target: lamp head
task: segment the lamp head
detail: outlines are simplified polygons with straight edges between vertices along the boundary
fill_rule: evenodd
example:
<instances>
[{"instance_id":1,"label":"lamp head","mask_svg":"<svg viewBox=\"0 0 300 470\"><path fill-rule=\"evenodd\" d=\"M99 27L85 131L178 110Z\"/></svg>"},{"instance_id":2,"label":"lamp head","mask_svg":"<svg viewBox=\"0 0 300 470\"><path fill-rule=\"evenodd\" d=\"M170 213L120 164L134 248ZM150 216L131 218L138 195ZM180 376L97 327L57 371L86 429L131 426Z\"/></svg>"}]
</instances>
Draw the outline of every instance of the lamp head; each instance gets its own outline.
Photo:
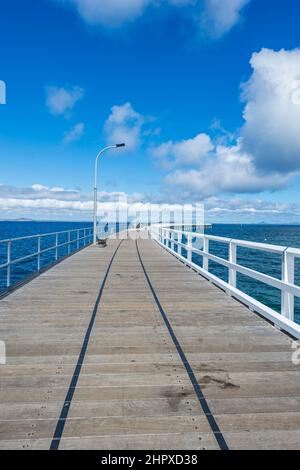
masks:
<instances>
[{"instance_id":1,"label":"lamp head","mask_svg":"<svg viewBox=\"0 0 300 470\"><path fill-rule=\"evenodd\" d=\"M119 143L121 144L116 144L116 148L119 148L124 147L127 145L124 143Z\"/></svg>"}]
</instances>

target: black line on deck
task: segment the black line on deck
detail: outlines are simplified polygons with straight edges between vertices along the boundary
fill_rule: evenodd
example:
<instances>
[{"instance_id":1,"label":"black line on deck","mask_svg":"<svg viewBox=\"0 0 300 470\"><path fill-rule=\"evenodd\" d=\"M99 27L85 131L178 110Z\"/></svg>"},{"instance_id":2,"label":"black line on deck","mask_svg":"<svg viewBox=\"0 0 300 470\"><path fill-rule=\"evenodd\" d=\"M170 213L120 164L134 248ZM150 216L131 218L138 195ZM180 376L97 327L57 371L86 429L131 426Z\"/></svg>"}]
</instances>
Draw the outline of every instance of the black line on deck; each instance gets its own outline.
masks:
<instances>
[{"instance_id":1,"label":"black line on deck","mask_svg":"<svg viewBox=\"0 0 300 470\"><path fill-rule=\"evenodd\" d=\"M191 366L188 361L182 348L177 338L165 312L160 302L153 286L148 275L142 260L139 249L137 239L136 241L136 247L138 255L142 268L155 301L160 312L171 337L188 375L192 384L198 399L201 407L206 417L212 431L219 446L221 450L230 450L221 431L210 409L206 399L198 382Z\"/></svg>"},{"instance_id":2,"label":"black line on deck","mask_svg":"<svg viewBox=\"0 0 300 470\"><path fill-rule=\"evenodd\" d=\"M105 286L112 264L119 249L122 243L122 239L116 249L112 257L107 269L98 294L93 311L85 336L81 350L78 359L66 397L59 417L57 423L53 438L50 446L50 450L58 450L72 401L80 375L91 334L97 314L100 302Z\"/></svg>"}]
</instances>

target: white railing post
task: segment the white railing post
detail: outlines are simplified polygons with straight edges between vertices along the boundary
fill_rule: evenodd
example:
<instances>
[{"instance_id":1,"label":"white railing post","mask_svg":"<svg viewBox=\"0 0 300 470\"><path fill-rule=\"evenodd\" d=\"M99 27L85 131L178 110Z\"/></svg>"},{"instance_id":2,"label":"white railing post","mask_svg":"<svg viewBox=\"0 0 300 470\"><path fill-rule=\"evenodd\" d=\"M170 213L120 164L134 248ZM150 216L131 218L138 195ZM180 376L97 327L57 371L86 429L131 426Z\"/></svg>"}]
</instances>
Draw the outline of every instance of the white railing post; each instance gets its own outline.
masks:
<instances>
[{"instance_id":1,"label":"white railing post","mask_svg":"<svg viewBox=\"0 0 300 470\"><path fill-rule=\"evenodd\" d=\"M174 251L175 247L175 234L174 232L170 232L171 242L171 250Z\"/></svg>"},{"instance_id":2,"label":"white railing post","mask_svg":"<svg viewBox=\"0 0 300 470\"><path fill-rule=\"evenodd\" d=\"M71 233L69 230L68 235L68 255L70 255L71 247Z\"/></svg>"},{"instance_id":3,"label":"white railing post","mask_svg":"<svg viewBox=\"0 0 300 470\"><path fill-rule=\"evenodd\" d=\"M235 264L236 264L237 260L237 246L234 242L230 242L229 247L229 262ZM236 287L236 277L237 279L236 271L235 269L229 268L229 283L231 286Z\"/></svg>"},{"instance_id":4,"label":"white railing post","mask_svg":"<svg viewBox=\"0 0 300 470\"><path fill-rule=\"evenodd\" d=\"M77 248L79 251L79 246L80 240L79 242L80 234L80 230L77 230Z\"/></svg>"},{"instance_id":5,"label":"white railing post","mask_svg":"<svg viewBox=\"0 0 300 470\"><path fill-rule=\"evenodd\" d=\"M41 263L41 238L39 235L38 240L38 245L37 249L38 253L37 260L37 270L40 271Z\"/></svg>"},{"instance_id":6,"label":"white railing post","mask_svg":"<svg viewBox=\"0 0 300 470\"><path fill-rule=\"evenodd\" d=\"M83 241L85 247L86 245L86 229L84 229L84 238Z\"/></svg>"},{"instance_id":7,"label":"white railing post","mask_svg":"<svg viewBox=\"0 0 300 470\"><path fill-rule=\"evenodd\" d=\"M11 241L8 241L7 246L7 287L9 288L11 285Z\"/></svg>"},{"instance_id":8,"label":"white railing post","mask_svg":"<svg viewBox=\"0 0 300 470\"><path fill-rule=\"evenodd\" d=\"M205 253L209 253L209 246L210 242L209 239L204 236L203 241L203 252ZM209 271L209 259L205 256L203 256L203 268L204 270Z\"/></svg>"},{"instance_id":9,"label":"white railing post","mask_svg":"<svg viewBox=\"0 0 300 470\"><path fill-rule=\"evenodd\" d=\"M290 284L294 284L295 279L295 259L293 254L290 254L287 249L283 254L282 265L282 281ZM281 298L281 312L283 316L293 321L294 321L294 295L286 292L283 287Z\"/></svg>"},{"instance_id":10,"label":"white railing post","mask_svg":"<svg viewBox=\"0 0 300 470\"><path fill-rule=\"evenodd\" d=\"M187 257L188 261L192 261L192 235L188 235L187 240Z\"/></svg>"},{"instance_id":11,"label":"white railing post","mask_svg":"<svg viewBox=\"0 0 300 470\"><path fill-rule=\"evenodd\" d=\"M56 246L55 251L55 261L59 260L58 259L58 241L59 241L58 237L58 233L57 232L55 239L56 239L56 243L55 248Z\"/></svg>"},{"instance_id":12,"label":"white railing post","mask_svg":"<svg viewBox=\"0 0 300 470\"><path fill-rule=\"evenodd\" d=\"M181 257L182 255L182 247L180 243L182 243L182 235L180 232L178 235L178 253Z\"/></svg>"}]
</instances>

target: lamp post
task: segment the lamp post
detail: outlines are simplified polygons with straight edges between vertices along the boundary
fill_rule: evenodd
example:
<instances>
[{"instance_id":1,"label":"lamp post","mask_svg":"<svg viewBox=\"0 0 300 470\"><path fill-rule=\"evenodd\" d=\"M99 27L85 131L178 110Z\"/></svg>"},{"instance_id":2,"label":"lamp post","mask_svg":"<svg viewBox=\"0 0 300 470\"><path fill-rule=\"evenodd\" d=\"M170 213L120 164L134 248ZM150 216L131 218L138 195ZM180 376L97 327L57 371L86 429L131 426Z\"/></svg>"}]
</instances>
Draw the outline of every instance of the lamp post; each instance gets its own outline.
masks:
<instances>
[{"instance_id":1,"label":"lamp post","mask_svg":"<svg viewBox=\"0 0 300 470\"><path fill-rule=\"evenodd\" d=\"M102 149L98 154L95 161L95 165L94 186L94 215L93 217L94 229L93 242L95 246L97 242L97 192L98 194L97 187L98 166L98 162L101 155L105 152L111 149L122 148L120 147L125 147L125 143L120 143L122 144L119 144L108 146Z\"/></svg>"}]
</instances>

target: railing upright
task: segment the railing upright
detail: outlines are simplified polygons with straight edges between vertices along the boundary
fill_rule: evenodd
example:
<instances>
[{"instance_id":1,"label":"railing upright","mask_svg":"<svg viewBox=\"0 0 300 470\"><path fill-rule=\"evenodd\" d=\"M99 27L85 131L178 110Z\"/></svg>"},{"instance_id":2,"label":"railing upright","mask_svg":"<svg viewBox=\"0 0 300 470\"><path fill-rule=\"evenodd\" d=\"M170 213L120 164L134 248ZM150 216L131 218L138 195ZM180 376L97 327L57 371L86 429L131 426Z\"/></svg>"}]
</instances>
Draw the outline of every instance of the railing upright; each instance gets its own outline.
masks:
<instances>
[{"instance_id":1,"label":"railing upright","mask_svg":"<svg viewBox=\"0 0 300 470\"><path fill-rule=\"evenodd\" d=\"M40 271L41 263L41 238L39 235L38 239L37 256L37 270Z\"/></svg>"},{"instance_id":2,"label":"railing upright","mask_svg":"<svg viewBox=\"0 0 300 470\"><path fill-rule=\"evenodd\" d=\"M205 253L209 253L209 247L210 243L209 239L204 236L203 241L203 252ZM209 271L209 261L208 257L204 256L203 259L203 269L207 271Z\"/></svg>"},{"instance_id":3,"label":"railing upright","mask_svg":"<svg viewBox=\"0 0 300 470\"><path fill-rule=\"evenodd\" d=\"M70 254L71 248L71 232L68 232L68 255Z\"/></svg>"},{"instance_id":4,"label":"railing upright","mask_svg":"<svg viewBox=\"0 0 300 470\"><path fill-rule=\"evenodd\" d=\"M171 248L174 252L175 246L175 233L173 232L172 231L170 236L171 240Z\"/></svg>"},{"instance_id":5,"label":"railing upright","mask_svg":"<svg viewBox=\"0 0 300 470\"><path fill-rule=\"evenodd\" d=\"M182 238L183 240L182 234L177 234L178 238L178 253L181 257L182 255L182 240L183 242Z\"/></svg>"},{"instance_id":6,"label":"railing upright","mask_svg":"<svg viewBox=\"0 0 300 470\"><path fill-rule=\"evenodd\" d=\"M7 287L9 288L11 284L11 241L8 241L7 246Z\"/></svg>"},{"instance_id":7,"label":"railing upright","mask_svg":"<svg viewBox=\"0 0 300 470\"><path fill-rule=\"evenodd\" d=\"M282 281L286 283L294 284L295 280L295 260L294 255L290 253L286 250L283 254L282 259ZM282 289L281 300L281 305L282 315L290 320L294 321L294 295L283 290Z\"/></svg>"},{"instance_id":8,"label":"railing upright","mask_svg":"<svg viewBox=\"0 0 300 470\"><path fill-rule=\"evenodd\" d=\"M187 257L188 261L192 261L192 248L193 240L192 235L188 235L187 238Z\"/></svg>"},{"instance_id":9,"label":"railing upright","mask_svg":"<svg viewBox=\"0 0 300 470\"><path fill-rule=\"evenodd\" d=\"M235 264L237 263L237 245L233 242L231 241L229 244L229 262ZM236 287L236 281L237 277L236 270L232 268L229 268L229 283L232 287Z\"/></svg>"},{"instance_id":10,"label":"railing upright","mask_svg":"<svg viewBox=\"0 0 300 470\"><path fill-rule=\"evenodd\" d=\"M55 252L55 261L58 261L58 252L59 236L57 232L55 239L56 239Z\"/></svg>"},{"instance_id":11,"label":"railing upright","mask_svg":"<svg viewBox=\"0 0 300 470\"><path fill-rule=\"evenodd\" d=\"M79 241L80 235L80 230L77 230L77 251L79 248L80 239Z\"/></svg>"}]
</instances>

